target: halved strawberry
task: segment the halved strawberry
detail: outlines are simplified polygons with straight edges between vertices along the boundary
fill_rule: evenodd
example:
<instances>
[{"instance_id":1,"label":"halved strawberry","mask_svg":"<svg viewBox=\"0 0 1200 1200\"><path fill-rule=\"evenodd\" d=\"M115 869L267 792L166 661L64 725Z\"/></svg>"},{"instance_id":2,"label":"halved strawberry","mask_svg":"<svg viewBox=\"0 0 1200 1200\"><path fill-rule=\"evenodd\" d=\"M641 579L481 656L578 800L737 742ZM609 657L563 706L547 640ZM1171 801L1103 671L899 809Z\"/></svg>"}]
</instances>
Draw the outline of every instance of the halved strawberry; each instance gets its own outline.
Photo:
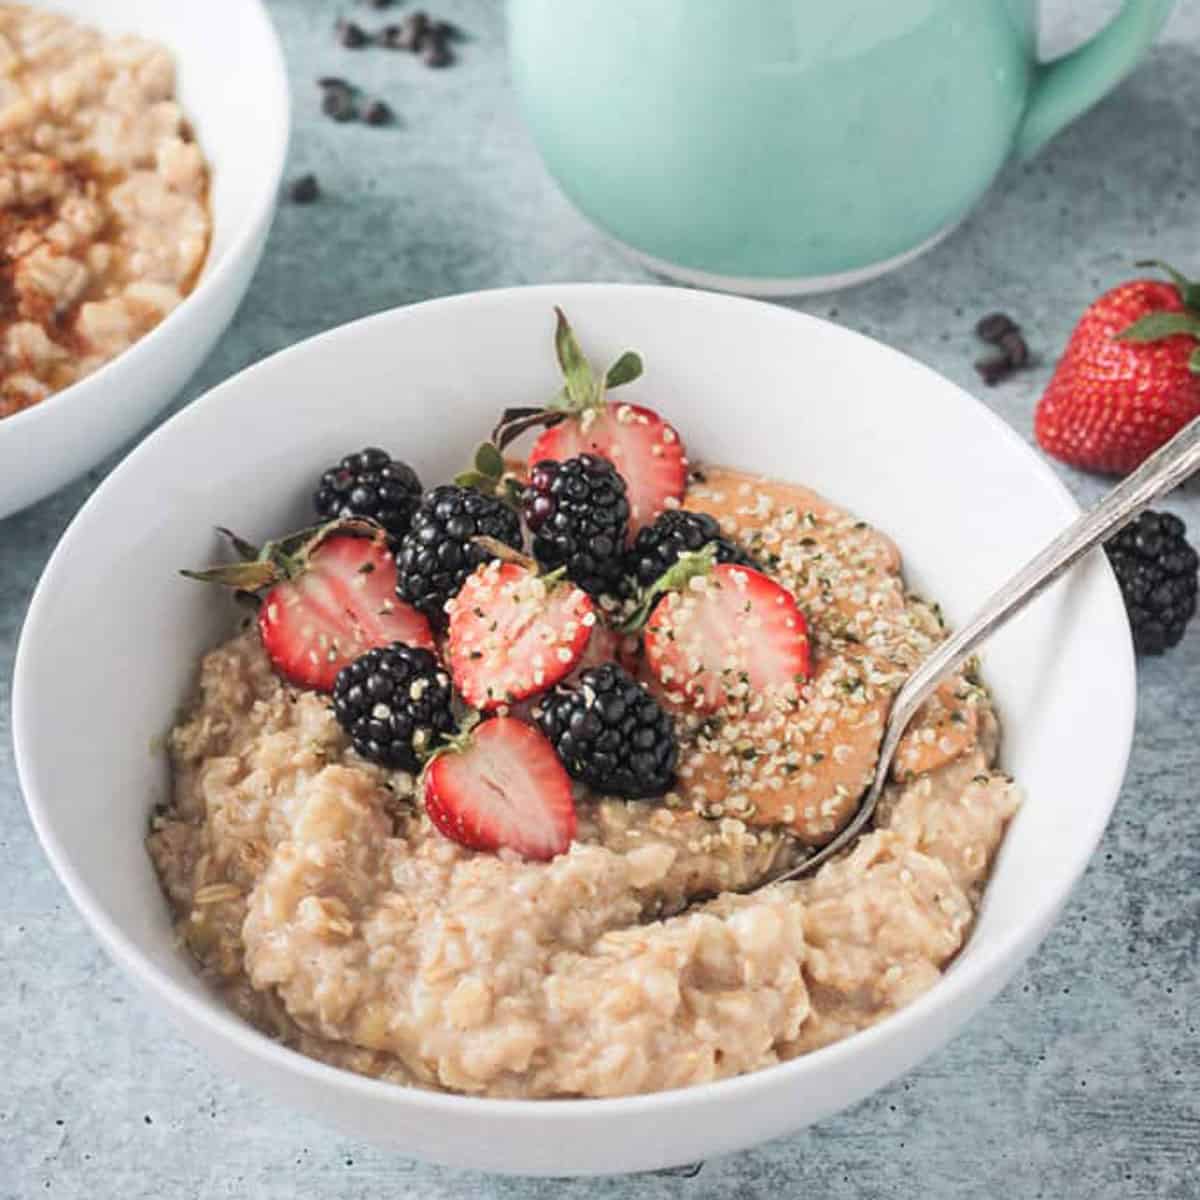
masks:
<instances>
[{"instance_id":1,"label":"halved strawberry","mask_svg":"<svg viewBox=\"0 0 1200 1200\"><path fill-rule=\"evenodd\" d=\"M257 619L262 643L277 672L294 684L328 692L339 670L369 649L398 641L416 647L434 650L433 634L425 616L396 597L397 569L382 529L362 521L340 521L269 543L260 551L229 535L237 549L253 556L249 561L183 574L204 581L224 583L246 593L263 591Z\"/></svg>"},{"instance_id":2,"label":"halved strawberry","mask_svg":"<svg viewBox=\"0 0 1200 1200\"><path fill-rule=\"evenodd\" d=\"M564 461L583 453L593 453L609 460L625 479L630 507L630 536L685 495L688 462L678 432L649 407L608 400L607 391L639 377L642 367L639 356L628 351L600 379L584 356L562 311L557 308L556 352L566 381L562 393L546 407L506 410L492 437L501 449L522 432L537 425L550 425L534 444L528 459L530 468L542 460Z\"/></svg>"},{"instance_id":3,"label":"halved strawberry","mask_svg":"<svg viewBox=\"0 0 1200 1200\"><path fill-rule=\"evenodd\" d=\"M735 564L718 564L688 577L679 590L670 590L657 601L644 630L644 645L649 668L665 690L668 699L704 711L714 711L730 702L748 701L767 690L797 689L809 676L810 654L806 620L790 591L756 570ZM690 565L680 556L684 571Z\"/></svg>"},{"instance_id":4,"label":"halved strawberry","mask_svg":"<svg viewBox=\"0 0 1200 1200\"><path fill-rule=\"evenodd\" d=\"M449 616L446 658L457 689L465 702L487 713L549 689L573 669L582 656L598 618L589 595L569 581L539 575L533 564L494 560L476 569L447 607Z\"/></svg>"},{"instance_id":5,"label":"halved strawberry","mask_svg":"<svg viewBox=\"0 0 1200 1200\"><path fill-rule=\"evenodd\" d=\"M547 459L563 461L582 453L593 453L610 461L625 480L630 508L630 535L654 519L683 496L686 486L687 462L676 430L650 409L622 402L607 401L602 407L586 409L582 416L569 418L542 433L533 446L528 461L530 466Z\"/></svg>"},{"instance_id":6,"label":"halved strawberry","mask_svg":"<svg viewBox=\"0 0 1200 1200\"><path fill-rule=\"evenodd\" d=\"M487 719L453 746L437 755L427 766L424 777L425 808L431 820L446 837L472 849L492 852L506 847L530 859L547 860L567 850L576 832L576 818L570 780L548 740L533 726L510 716Z\"/></svg>"}]
</instances>

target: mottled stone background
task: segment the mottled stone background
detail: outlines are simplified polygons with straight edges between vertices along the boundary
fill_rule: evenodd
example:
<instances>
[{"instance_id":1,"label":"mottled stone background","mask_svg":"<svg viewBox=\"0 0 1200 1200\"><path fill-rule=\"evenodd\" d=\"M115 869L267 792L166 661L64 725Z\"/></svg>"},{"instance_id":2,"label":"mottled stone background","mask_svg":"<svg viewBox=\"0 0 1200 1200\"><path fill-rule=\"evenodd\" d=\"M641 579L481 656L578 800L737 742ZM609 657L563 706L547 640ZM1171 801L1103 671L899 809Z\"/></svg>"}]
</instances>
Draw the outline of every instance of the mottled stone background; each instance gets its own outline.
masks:
<instances>
[{"instance_id":1,"label":"mottled stone background","mask_svg":"<svg viewBox=\"0 0 1200 1200\"><path fill-rule=\"evenodd\" d=\"M228 1082L140 1002L82 925L35 844L16 785L9 742L7 685L0 685L0 1038L0 1197L284 1198L543 1198L892 1197L1200 1197L1200 987L1200 828L1195 781L1200 760L1200 623L1174 654L1140 668L1141 714L1128 780L1113 824L1063 919L1028 968L959 1039L903 1081L824 1125L707 1166L697 1178L529 1182L426 1167L333 1134ZM330 38L337 6L322 0L271 0L288 57L296 111L290 171L318 170L326 196L316 207L282 206L259 273L232 327L181 397L183 403L260 357L350 318L427 297L499 285L560 280L637 280L645 276L570 211L538 165L507 91L499 0L438 0L436 10L471 32L457 68L436 74L393 54L350 55ZM897 345L979 395L1023 433L1074 317L1095 293L1121 279L1134 259L1154 254L1200 270L1200 3L1184 0L1151 59L1122 87L1029 166L1011 166L963 229L914 266L860 290L799 305ZM111 462L52 499L0 524L0 679L7 681L25 605L51 546ZM999 306L1026 326L1038 366L997 389L982 389L972 371L974 317ZM392 130L333 126L319 116L314 77L343 71L389 100L404 117ZM1110 2L1050 0L1046 17L1048 49L1070 45L1114 7ZM1200 532L1196 490L1170 502ZM1101 483L1062 471L1081 499L1097 496Z\"/></svg>"}]
</instances>

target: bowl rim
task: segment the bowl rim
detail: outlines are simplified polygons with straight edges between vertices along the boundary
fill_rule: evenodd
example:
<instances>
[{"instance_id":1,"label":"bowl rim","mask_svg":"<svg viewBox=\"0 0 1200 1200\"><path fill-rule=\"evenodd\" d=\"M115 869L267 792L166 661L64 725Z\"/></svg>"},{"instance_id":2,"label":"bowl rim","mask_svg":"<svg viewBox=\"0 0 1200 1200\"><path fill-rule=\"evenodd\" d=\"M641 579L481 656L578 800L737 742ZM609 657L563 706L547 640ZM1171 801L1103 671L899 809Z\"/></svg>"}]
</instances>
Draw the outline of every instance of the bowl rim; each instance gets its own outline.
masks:
<instances>
[{"instance_id":1,"label":"bowl rim","mask_svg":"<svg viewBox=\"0 0 1200 1200\"><path fill-rule=\"evenodd\" d=\"M35 773L24 748L28 721L25 693L41 611L85 515L101 504L127 465L155 452L160 439L179 436L189 422L202 419L211 399L239 389L281 357L319 344L334 348L365 325L402 320L409 312L470 307L482 298L502 303L511 296L540 295L568 307L572 293L668 292L677 304L757 310L760 318L813 323L848 341L868 343L873 349L952 388L981 411L996 437L1004 439L1057 494L1066 521L1082 510L1047 462L1004 420L975 397L922 362L874 338L813 315L745 297L652 284L583 282L511 286L460 293L393 308L336 326L268 356L224 380L158 427L109 474L72 519L46 564L30 602L18 645L11 688L15 763L27 810L41 845L73 903L109 953L140 987L158 996L169 1011L182 1015L216 1042L225 1042L269 1071L295 1072L318 1088L341 1090L367 1102L417 1107L427 1113L496 1120L535 1118L560 1124L596 1116L647 1115L680 1105L734 1101L749 1090L789 1081L795 1086L807 1073L835 1067L920 1024L928 1013L979 987L1020 952L1022 942L1041 939L1081 877L1097 847L1123 785L1132 743L1136 711L1136 666L1127 620L1117 645L1109 645L1110 703L1123 703L1125 733L1116 747L1118 768L1075 841L1059 886L986 949L956 958L937 983L911 1003L864 1030L796 1058L722 1080L630 1096L563 1100L480 1097L402 1085L331 1066L278 1043L221 1005L205 1003L139 951L93 897L48 826L38 797L29 784ZM1115 576L1106 560L1099 562L1109 605L1125 613Z\"/></svg>"},{"instance_id":2,"label":"bowl rim","mask_svg":"<svg viewBox=\"0 0 1200 1200\"><path fill-rule=\"evenodd\" d=\"M6 430L19 427L32 433L37 422L50 420L71 402L86 394L95 382L102 387L112 369L128 363L135 366L175 330L197 301L223 288L227 276L233 273L252 246L260 226L272 216L281 183L289 145L292 119L291 96L282 46L264 0L246 0L264 30L267 54L262 64L262 84L274 92L283 112L280 133L275 139L266 177L269 183L251 202L250 209L216 266L209 272L205 271L211 251L211 233L200 275L191 291L155 326L129 346L88 375L51 394L41 401L0 420L0 439ZM180 52L173 46L167 46L177 60Z\"/></svg>"}]
</instances>

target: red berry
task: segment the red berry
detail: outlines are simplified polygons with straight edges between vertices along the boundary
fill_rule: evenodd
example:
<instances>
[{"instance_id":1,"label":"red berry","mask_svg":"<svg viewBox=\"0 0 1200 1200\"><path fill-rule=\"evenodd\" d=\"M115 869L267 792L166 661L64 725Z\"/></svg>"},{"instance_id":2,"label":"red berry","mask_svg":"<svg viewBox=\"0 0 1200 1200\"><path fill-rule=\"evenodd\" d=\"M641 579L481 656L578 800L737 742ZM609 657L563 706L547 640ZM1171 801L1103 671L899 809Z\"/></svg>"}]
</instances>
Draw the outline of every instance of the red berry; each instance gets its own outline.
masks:
<instances>
[{"instance_id":1,"label":"red berry","mask_svg":"<svg viewBox=\"0 0 1200 1200\"><path fill-rule=\"evenodd\" d=\"M810 655L806 620L790 591L756 570L733 564L716 564L708 574L693 578L680 590L667 593L655 606L643 634L648 665L669 700L711 712L730 702L749 704L765 690L797 689L809 677Z\"/></svg>"},{"instance_id":2,"label":"red berry","mask_svg":"<svg viewBox=\"0 0 1200 1200\"><path fill-rule=\"evenodd\" d=\"M548 740L535 727L511 716L486 719L469 735L462 748L449 750L435 757L426 768L424 783L426 811L437 828L447 837L471 849L492 852L506 847L530 859L547 860L567 850L576 832L576 820L570 780Z\"/></svg>"},{"instance_id":3,"label":"red berry","mask_svg":"<svg viewBox=\"0 0 1200 1200\"><path fill-rule=\"evenodd\" d=\"M275 584L263 596L258 618L262 643L276 670L292 683L322 691L330 690L339 670L367 650L397 642L419 648L434 649L434 640L427 618L395 596L397 572L394 557L382 540L337 534L321 542L308 556L305 568L295 577Z\"/></svg>"},{"instance_id":4,"label":"red berry","mask_svg":"<svg viewBox=\"0 0 1200 1200\"><path fill-rule=\"evenodd\" d=\"M626 482L631 535L683 497L687 480L687 460L677 431L650 409L610 399L602 408L588 409L544 431L533 446L528 459L530 467L546 459L562 461L590 452L610 461Z\"/></svg>"},{"instance_id":5,"label":"red berry","mask_svg":"<svg viewBox=\"0 0 1200 1200\"><path fill-rule=\"evenodd\" d=\"M1117 286L1092 304L1079 321L1035 414L1035 431L1038 442L1049 454L1078 467L1115 474L1129 473L1200 412L1200 376L1196 369L1200 314L1186 307L1179 286L1152 280L1137 280ZM1166 313L1195 316L1195 332L1178 332L1149 341L1127 340L1117 337L1148 316ZM1190 298L1193 289L1183 282Z\"/></svg>"},{"instance_id":6,"label":"red berry","mask_svg":"<svg viewBox=\"0 0 1200 1200\"><path fill-rule=\"evenodd\" d=\"M512 562L493 561L476 569L449 605L447 659L457 690L467 703L484 711L492 711L551 688L574 668L582 656L597 618L591 599L581 589L564 580L549 582L529 567Z\"/></svg>"}]
</instances>

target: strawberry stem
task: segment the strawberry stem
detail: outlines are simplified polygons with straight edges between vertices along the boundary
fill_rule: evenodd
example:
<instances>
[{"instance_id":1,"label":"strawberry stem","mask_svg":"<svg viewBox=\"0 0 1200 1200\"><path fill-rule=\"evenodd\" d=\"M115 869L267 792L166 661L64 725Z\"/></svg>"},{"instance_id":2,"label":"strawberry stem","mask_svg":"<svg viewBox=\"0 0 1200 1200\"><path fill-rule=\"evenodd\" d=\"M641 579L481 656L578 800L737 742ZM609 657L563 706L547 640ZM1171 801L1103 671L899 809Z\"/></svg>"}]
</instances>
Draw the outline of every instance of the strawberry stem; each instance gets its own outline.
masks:
<instances>
[{"instance_id":1,"label":"strawberry stem","mask_svg":"<svg viewBox=\"0 0 1200 1200\"><path fill-rule=\"evenodd\" d=\"M594 374L562 309L555 306L556 322L555 345L558 361L564 377L567 406L573 411L580 412L596 404L599 389Z\"/></svg>"},{"instance_id":2,"label":"strawberry stem","mask_svg":"<svg viewBox=\"0 0 1200 1200\"><path fill-rule=\"evenodd\" d=\"M716 562L717 543L711 541L698 551L682 551L677 561L652 584L641 592L636 607L629 616L616 627L618 632L626 634L637 634L645 625L658 599L667 592L680 591L687 587L692 579L710 574Z\"/></svg>"},{"instance_id":3,"label":"strawberry stem","mask_svg":"<svg viewBox=\"0 0 1200 1200\"><path fill-rule=\"evenodd\" d=\"M329 537L339 533L381 540L385 535L381 527L373 521L359 518L339 518L320 525L308 527L279 539L269 540L259 549L226 529L218 527L218 531L230 541L236 551L243 556L243 561L196 570L181 570L179 574L194 580L221 584L242 592L255 592L274 585L284 579L294 579L306 570L310 556Z\"/></svg>"},{"instance_id":4,"label":"strawberry stem","mask_svg":"<svg viewBox=\"0 0 1200 1200\"><path fill-rule=\"evenodd\" d=\"M215 530L226 539L243 560L252 561L258 558L260 554L260 548L242 538L234 532L227 528L218 526Z\"/></svg>"},{"instance_id":5,"label":"strawberry stem","mask_svg":"<svg viewBox=\"0 0 1200 1200\"><path fill-rule=\"evenodd\" d=\"M510 408L505 410L492 432L492 441L501 451L529 429L540 427L549 428L566 420L568 415L566 411L540 408Z\"/></svg>"},{"instance_id":6,"label":"strawberry stem","mask_svg":"<svg viewBox=\"0 0 1200 1200\"><path fill-rule=\"evenodd\" d=\"M468 709L461 718L457 730L453 733L444 733L440 734L441 744L425 750L422 771L426 770L435 759L447 753L461 753L470 747L474 730L481 722L481 715L476 709Z\"/></svg>"},{"instance_id":7,"label":"strawberry stem","mask_svg":"<svg viewBox=\"0 0 1200 1200\"><path fill-rule=\"evenodd\" d=\"M1168 274L1178 291L1183 304L1189 308L1200 310L1200 284L1189 279L1171 265L1160 260L1140 260L1135 265L1140 268L1157 268Z\"/></svg>"},{"instance_id":8,"label":"strawberry stem","mask_svg":"<svg viewBox=\"0 0 1200 1200\"><path fill-rule=\"evenodd\" d=\"M1169 337L1184 334L1200 339L1200 313L1184 311L1160 311L1150 313L1142 317L1116 335L1117 340L1143 344L1156 342Z\"/></svg>"},{"instance_id":9,"label":"strawberry stem","mask_svg":"<svg viewBox=\"0 0 1200 1200\"><path fill-rule=\"evenodd\" d=\"M584 355L572 328L561 308L555 307L557 321L555 337L556 354L565 379L564 392L552 403L551 408L566 408L569 412L578 414L590 409L604 406L606 389L621 386L636 379L642 374L643 366L640 356L632 351L625 351L608 370L603 379L598 379L591 365Z\"/></svg>"},{"instance_id":10,"label":"strawberry stem","mask_svg":"<svg viewBox=\"0 0 1200 1200\"><path fill-rule=\"evenodd\" d=\"M478 545L495 558L502 561L518 565L537 574L538 564L534 559L513 548L509 545L487 535L476 535L470 540Z\"/></svg>"},{"instance_id":11,"label":"strawberry stem","mask_svg":"<svg viewBox=\"0 0 1200 1200\"><path fill-rule=\"evenodd\" d=\"M493 442L484 442L477 448L472 467L454 476L454 483L461 487L472 488L484 494L498 498L512 508L518 508L522 489L508 471L499 447Z\"/></svg>"},{"instance_id":12,"label":"strawberry stem","mask_svg":"<svg viewBox=\"0 0 1200 1200\"><path fill-rule=\"evenodd\" d=\"M605 388L610 390L637 379L642 374L643 364L639 355L632 351L625 351L608 370L605 377Z\"/></svg>"},{"instance_id":13,"label":"strawberry stem","mask_svg":"<svg viewBox=\"0 0 1200 1200\"><path fill-rule=\"evenodd\" d=\"M525 432L536 427L550 428L572 415L579 415L590 409L602 409L605 403L607 391L635 380L643 373L643 362L636 352L626 351L611 365L602 379L598 377L584 354L571 326L562 309L556 306L555 351L565 382L559 394L545 406L538 408L525 406L505 408L492 433L492 441L500 452Z\"/></svg>"}]
</instances>

